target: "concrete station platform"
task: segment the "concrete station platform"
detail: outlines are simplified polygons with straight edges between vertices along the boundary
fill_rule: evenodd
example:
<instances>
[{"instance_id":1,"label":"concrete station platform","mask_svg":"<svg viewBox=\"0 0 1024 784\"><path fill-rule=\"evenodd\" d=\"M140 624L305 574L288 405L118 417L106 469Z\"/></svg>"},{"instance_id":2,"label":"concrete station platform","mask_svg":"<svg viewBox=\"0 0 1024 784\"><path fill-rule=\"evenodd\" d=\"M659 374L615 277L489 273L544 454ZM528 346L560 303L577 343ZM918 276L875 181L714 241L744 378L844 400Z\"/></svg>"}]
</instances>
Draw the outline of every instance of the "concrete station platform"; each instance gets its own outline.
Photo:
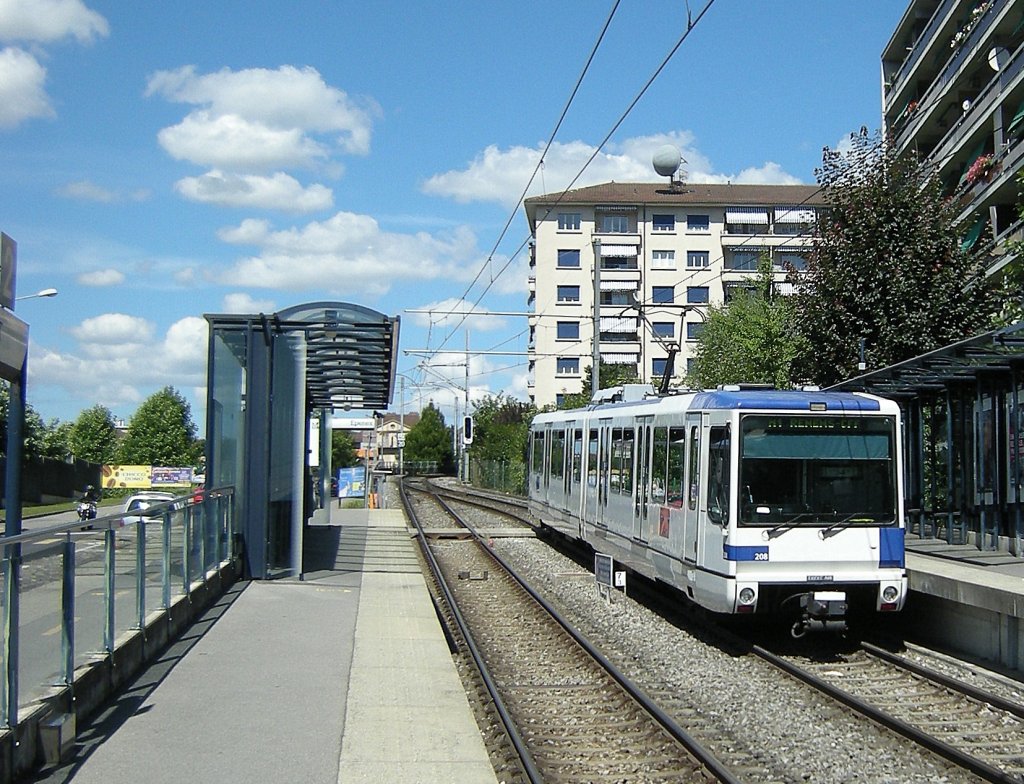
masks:
<instances>
[{"instance_id":1,"label":"concrete station platform","mask_svg":"<svg viewBox=\"0 0 1024 784\"><path fill-rule=\"evenodd\" d=\"M916 636L991 663L1024 680L1024 558L1013 555L1006 550L980 550L972 544L951 545L942 540L922 538L908 535L906 541L906 563L911 594L903 615Z\"/></svg>"},{"instance_id":2,"label":"concrete station platform","mask_svg":"<svg viewBox=\"0 0 1024 784\"><path fill-rule=\"evenodd\" d=\"M419 566L414 544L401 509L380 509L347 518L344 525L319 525L306 528L304 579L240 583L87 727L80 726L74 757L34 780L83 784L140 781L150 784L213 781L277 784L287 780L306 784L465 783L495 784L496 779Z\"/></svg>"}]
</instances>

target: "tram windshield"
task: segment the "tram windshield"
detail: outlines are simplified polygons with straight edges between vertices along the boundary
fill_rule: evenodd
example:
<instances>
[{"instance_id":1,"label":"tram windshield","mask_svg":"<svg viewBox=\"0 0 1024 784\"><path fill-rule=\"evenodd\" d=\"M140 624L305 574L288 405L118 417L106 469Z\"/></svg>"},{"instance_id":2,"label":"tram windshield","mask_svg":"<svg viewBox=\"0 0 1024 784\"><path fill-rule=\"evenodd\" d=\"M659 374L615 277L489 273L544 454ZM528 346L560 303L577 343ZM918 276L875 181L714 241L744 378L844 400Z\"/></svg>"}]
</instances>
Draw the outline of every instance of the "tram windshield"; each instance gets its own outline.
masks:
<instances>
[{"instance_id":1,"label":"tram windshield","mask_svg":"<svg viewBox=\"0 0 1024 784\"><path fill-rule=\"evenodd\" d=\"M892 524L896 521L896 488L894 418L888 417L782 414L778 415L745 415L741 420L739 479L739 525L806 526L838 527Z\"/></svg>"}]
</instances>

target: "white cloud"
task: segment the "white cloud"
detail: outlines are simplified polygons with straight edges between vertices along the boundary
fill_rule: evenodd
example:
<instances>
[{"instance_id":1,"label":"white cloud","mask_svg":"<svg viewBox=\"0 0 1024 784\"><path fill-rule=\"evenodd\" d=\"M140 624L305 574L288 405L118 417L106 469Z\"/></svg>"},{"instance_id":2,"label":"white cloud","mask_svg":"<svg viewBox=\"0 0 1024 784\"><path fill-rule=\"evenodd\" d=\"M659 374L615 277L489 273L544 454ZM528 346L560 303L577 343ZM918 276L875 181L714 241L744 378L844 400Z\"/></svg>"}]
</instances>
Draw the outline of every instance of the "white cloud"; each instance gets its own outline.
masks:
<instances>
[{"instance_id":1,"label":"white cloud","mask_svg":"<svg viewBox=\"0 0 1024 784\"><path fill-rule=\"evenodd\" d=\"M149 198L150 194L149 190L141 189L127 193L114 191L89 181L83 180L64 184L55 189L55 194L61 197L78 201L104 203L117 203L127 201L143 201Z\"/></svg>"},{"instance_id":2,"label":"white cloud","mask_svg":"<svg viewBox=\"0 0 1024 784\"><path fill-rule=\"evenodd\" d=\"M230 293L223 298L222 310L224 313L239 314L271 313L277 310L275 301L267 299L257 299L246 293Z\"/></svg>"},{"instance_id":3,"label":"white cloud","mask_svg":"<svg viewBox=\"0 0 1024 784\"><path fill-rule=\"evenodd\" d=\"M150 341L155 326L144 318L118 313L109 313L83 320L78 326L70 329L71 334L80 341L107 347L129 344L133 346Z\"/></svg>"},{"instance_id":4,"label":"white cloud","mask_svg":"<svg viewBox=\"0 0 1024 784\"><path fill-rule=\"evenodd\" d=\"M442 329L468 329L472 332L499 330L506 327L505 319L488 315L485 307L473 307L471 303L463 299L450 298L442 301L417 306L416 310L429 310L431 313L409 313L408 317L416 324L423 327L438 327ZM474 313L463 320L463 315L471 311Z\"/></svg>"},{"instance_id":5,"label":"white cloud","mask_svg":"<svg viewBox=\"0 0 1024 784\"><path fill-rule=\"evenodd\" d=\"M83 273L77 276L76 281L82 285L92 287L106 287L118 285L124 282L126 278L125 274L121 271L116 269L108 268Z\"/></svg>"},{"instance_id":6,"label":"white cloud","mask_svg":"<svg viewBox=\"0 0 1024 784\"><path fill-rule=\"evenodd\" d=\"M9 47L0 51L0 128L12 128L29 119L54 117L55 113L44 89L46 70L35 57L21 49Z\"/></svg>"},{"instance_id":7,"label":"white cloud","mask_svg":"<svg viewBox=\"0 0 1024 784\"><path fill-rule=\"evenodd\" d=\"M214 170L199 177L189 177L178 181L175 186L177 191L190 200L224 206L264 209L277 209L289 212L307 212L329 208L333 205L333 195L331 190L323 185L315 184L305 188L294 178L282 172L278 172L269 177L256 175L240 175Z\"/></svg>"},{"instance_id":8,"label":"white cloud","mask_svg":"<svg viewBox=\"0 0 1024 784\"><path fill-rule=\"evenodd\" d=\"M613 181L622 182L653 182L662 179L654 171L651 162L654 152L666 143L678 147L685 161L683 168L690 182L739 182L761 184L792 184L800 181L769 161L763 166L744 169L738 174L717 173L709 160L693 146L694 139L690 132L678 131L628 139L618 144L610 144L594 157L594 145L579 141L556 143L549 149L542 168L528 190L527 196ZM533 148L518 146L503 150L493 145L488 147L464 168L435 175L422 184L422 190L427 193L451 198L460 203L491 201L510 208L532 175L543 150L543 144ZM593 155L593 160L574 183L574 178Z\"/></svg>"},{"instance_id":9,"label":"white cloud","mask_svg":"<svg viewBox=\"0 0 1024 784\"><path fill-rule=\"evenodd\" d=\"M205 380L208 339L208 325L204 318L192 316L180 320L171 325L162 337L156 337L155 325L143 319L122 314L110 313L86 320L70 332L81 342L76 352L60 353L34 343L31 348L33 358L29 368L32 383L62 387L70 398L102 404L114 410L135 407L151 394L169 384L180 390L197 390L195 402L199 402Z\"/></svg>"},{"instance_id":10,"label":"white cloud","mask_svg":"<svg viewBox=\"0 0 1024 784\"><path fill-rule=\"evenodd\" d=\"M108 23L102 15L88 8L79 0L1 0L0 5L0 40L18 40L49 43L71 36L83 43L88 43L99 37L106 37L109 33Z\"/></svg>"},{"instance_id":11,"label":"white cloud","mask_svg":"<svg viewBox=\"0 0 1024 784\"><path fill-rule=\"evenodd\" d=\"M171 101L198 106L178 124L162 130L157 137L163 147L175 158L232 171L262 172L291 167L311 168L327 162L335 152L358 154L368 153L373 120L381 111L376 103L369 100L355 101L343 91L326 84L316 69L282 66L276 70L256 68L237 71L225 70L200 76L193 65L156 73L149 78L146 95L160 95Z\"/></svg>"},{"instance_id":12,"label":"white cloud","mask_svg":"<svg viewBox=\"0 0 1024 784\"><path fill-rule=\"evenodd\" d=\"M278 231L261 221L245 221L237 227L221 230L217 235L225 242L257 245L258 254L240 260L219 277L225 285L281 289L292 291L314 289L329 295L344 295L349 298L382 295L394 284L402 281L465 280L475 274L483 260L478 250L474 235L463 227L440 237L426 233L402 234L384 232L370 216L340 212L326 220L311 222L304 226Z\"/></svg>"}]
</instances>

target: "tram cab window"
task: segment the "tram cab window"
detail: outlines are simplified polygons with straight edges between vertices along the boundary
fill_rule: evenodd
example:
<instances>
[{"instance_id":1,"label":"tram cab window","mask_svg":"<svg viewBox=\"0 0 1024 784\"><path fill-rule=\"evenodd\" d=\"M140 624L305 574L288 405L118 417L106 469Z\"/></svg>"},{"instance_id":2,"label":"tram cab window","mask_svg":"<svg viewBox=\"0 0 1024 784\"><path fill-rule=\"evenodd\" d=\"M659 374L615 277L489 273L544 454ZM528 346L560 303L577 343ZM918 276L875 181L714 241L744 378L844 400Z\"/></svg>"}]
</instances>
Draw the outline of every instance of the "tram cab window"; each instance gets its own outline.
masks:
<instances>
[{"instance_id":1,"label":"tram cab window","mask_svg":"<svg viewBox=\"0 0 1024 784\"><path fill-rule=\"evenodd\" d=\"M730 467L729 454L730 442L728 426L711 427L709 443L708 498L708 517L711 522L724 525L728 523L729 513Z\"/></svg>"},{"instance_id":2,"label":"tram cab window","mask_svg":"<svg viewBox=\"0 0 1024 784\"><path fill-rule=\"evenodd\" d=\"M533 447L531 455L531 471L538 474L543 471L544 432L538 431L533 434Z\"/></svg>"}]
</instances>

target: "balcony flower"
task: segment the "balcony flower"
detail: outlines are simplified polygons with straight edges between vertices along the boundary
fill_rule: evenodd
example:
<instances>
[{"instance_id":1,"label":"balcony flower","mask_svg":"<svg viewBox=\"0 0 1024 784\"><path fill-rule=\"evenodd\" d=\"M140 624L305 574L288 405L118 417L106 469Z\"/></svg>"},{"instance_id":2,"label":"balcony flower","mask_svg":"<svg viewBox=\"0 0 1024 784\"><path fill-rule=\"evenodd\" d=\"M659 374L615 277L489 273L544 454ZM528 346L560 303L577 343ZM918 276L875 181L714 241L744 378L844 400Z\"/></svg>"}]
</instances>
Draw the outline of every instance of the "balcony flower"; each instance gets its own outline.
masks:
<instances>
[{"instance_id":1,"label":"balcony flower","mask_svg":"<svg viewBox=\"0 0 1024 784\"><path fill-rule=\"evenodd\" d=\"M979 156L969 167L966 174L966 182L971 185L981 180L987 180L999 165L992 154Z\"/></svg>"},{"instance_id":2,"label":"balcony flower","mask_svg":"<svg viewBox=\"0 0 1024 784\"><path fill-rule=\"evenodd\" d=\"M969 18L963 27L952 37L950 45L952 49L957 49L968 37L973 29L977 24L985 13L991 8L994 0L987 0L978 5L972 10Z\"/></svg>"}]
</instances>

